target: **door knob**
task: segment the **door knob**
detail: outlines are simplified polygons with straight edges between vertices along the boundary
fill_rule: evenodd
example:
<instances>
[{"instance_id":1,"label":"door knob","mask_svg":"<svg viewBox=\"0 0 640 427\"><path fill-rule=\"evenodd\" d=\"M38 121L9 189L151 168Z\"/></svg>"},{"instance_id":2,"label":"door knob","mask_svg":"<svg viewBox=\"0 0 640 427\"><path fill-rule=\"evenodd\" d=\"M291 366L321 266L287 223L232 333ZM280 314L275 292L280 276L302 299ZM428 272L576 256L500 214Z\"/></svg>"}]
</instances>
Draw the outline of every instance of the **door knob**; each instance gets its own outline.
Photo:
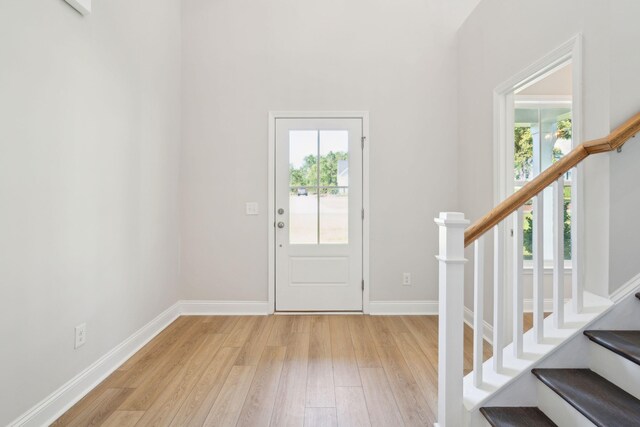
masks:
<instances>
[{"instance_id":1,"label":"door knob","mask_svg":"<svg viewBox=\"0 0 640 427\"><path fill-rule=\"evenodd\" d=\"M278 228L282 229L282 227L283 229L285 225L284 222L278 222L277 224Z\"/></svg>"}]
</instances>

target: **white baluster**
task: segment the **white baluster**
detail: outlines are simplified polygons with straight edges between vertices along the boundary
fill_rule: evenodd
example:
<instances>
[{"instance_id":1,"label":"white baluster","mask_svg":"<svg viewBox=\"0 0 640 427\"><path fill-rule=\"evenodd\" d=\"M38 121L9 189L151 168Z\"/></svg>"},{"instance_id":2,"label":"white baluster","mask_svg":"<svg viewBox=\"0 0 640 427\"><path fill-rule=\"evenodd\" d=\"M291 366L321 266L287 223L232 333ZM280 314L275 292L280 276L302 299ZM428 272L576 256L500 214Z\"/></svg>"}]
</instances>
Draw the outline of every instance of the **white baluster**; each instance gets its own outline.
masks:
<instances>
[{"instance_id":1,"label":"white baluster","mask_svg":"<svg viewBox=\"0 0 640 427\"><path fill-rule=\"evenodd\" d=\"M494 284L493 325L493 367L495 372L501 372L503 367L503 363L504 317L504 288L503 284L504 254L503 246L504 232L504 223L502 222L494 227Z\"/></svg>"},{"instance_id":2,"label":"white baluster","mask_svg":"<svg viewBox=\"0 0 640 427\"><path fill-rule=\"evenodd\" d=\"M522 281L523 273L523 208L521 207L514 212L513 218L514 222L513 227L514 232L513 241L514 245L513 252L514 259L513 284L513 348L515 358L521 358L523 351L523 285Z\"/></svg>"},{"instance_id":3,"label":"white baluster","mask_svg":"<svg viewBox=\"0 0 640 427\"><path fill-rule=\"evenodd\" d=\"M553 211L553 240L554 257L553 278L553 298L554 326L557 328L562 328L564 323L564 181L561 176L553 185L553 198L554 202Z\"/></svg>"},{"instance_id":4,"label":"white baluster","mask_svg":"<svg viewBox=\"0 0 640 427\"><path fill-rule=\"evenodd\" d=\"M533 254L533 326L535 339L536 343L542 343L544 336L544 329L543 325L544 317L544 246L543 242L544 230L544 194L540 193L533 199L533 228L532 232L533 242L532 248Z\"/></svg>"},{"instance_id":5,"label":"white baluster","mask_svg":"<svg viewBox=\"0 0 640 427\"><path fill-rule=\"evenodd\" d=\"M464 281L464 231L469 223L462 213L450 213L441 213L435 221L439 227L439 254L437 258L439 262L439 317L438 388L438 423L440 427L456 427L462 425L463 403L463 352Z\"/></svg>"},{"instance_id":6,"label":"white baluster","mask_svg":"<svg viewBox=\"0 0 640 427\"><path fill-rule=\"evenodd\" d=\"M583 166L578 166L572 170L571 197L571 242L572 264L572 306L575 313L581 313L583 309L583 280L581 272L581 261L579 241L579 227L581 219L578 208L580 198L578 178Z\"/></svg>"},{"instance_id":7,"label":"white baluster","mask_svg":"<svg viewBox=\"0 0 640 427\"><path fill-rule=\"evenodd\" d=\"M482 236L475 241L474 248L474 257L475 261L474 266L474 330L473 379L474 385L479 388L482 384L483 378L483 343L484 317L483 313L484 295L484 237Z\"/></svg>"}]
</instances>

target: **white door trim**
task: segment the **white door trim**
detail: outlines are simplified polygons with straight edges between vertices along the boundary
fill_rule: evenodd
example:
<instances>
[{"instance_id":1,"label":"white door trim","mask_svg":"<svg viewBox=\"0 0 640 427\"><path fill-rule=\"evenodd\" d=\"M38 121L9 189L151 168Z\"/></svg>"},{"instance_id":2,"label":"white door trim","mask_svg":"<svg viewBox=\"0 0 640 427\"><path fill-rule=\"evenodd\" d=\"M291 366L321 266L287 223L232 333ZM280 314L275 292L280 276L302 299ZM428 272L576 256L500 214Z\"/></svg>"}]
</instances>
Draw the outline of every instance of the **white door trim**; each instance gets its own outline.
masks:
<instances>
[{"instance_id":1,"label":"white door trim","mask_svg":"<svg viewBox=\"0 0 640 427\"><path fill-rule=\"evenodd\" d=\"M514 91L544 78L553 72L560 66L568 62L572 62L572 108L573 130L572 141L574 148L583 142L583 96L582 92L583 72L582 34L578 33L569 40L529 66L496 87L493 94L493 131L494 166L494 201L496 205L510 195L513 178L513 168L507 168L507 159L513 157L513 148L506 142L510 135L513 118L512 113L508 107L513 101L512 96ZM577 169L578 173L573 187L577 198L576 214L577 220L577 236L584 236L582 218L584 218L583 185L584 180L583 165L578 165ZM508 262L504 262L503 280L505 301L511 301L511 289L509 285L508 275L510 271L511 260L507 258ZM504 312L505 339L510 340L511 334L511 326L512 308L510 304L506 304ZM583 283L583 266L581 262L576 267L574 262L575 280ZM580 260L583 253L584 239L579 237L579 245L575 248L574 259ZM505 248L511 248L511 239L508 233L504 233L503 244ZM506 251L507 256L511 257L511 251Z\"/></svg>"},{"instance_id":2,"label":"white door trim","mask_svg":"<svg viewBox=\"0 0 640 427\"><path fill-rule=\"evenodd\" d=\"M369 195L369 147L370 143L369 130L369 113L365 111L269 111L268 140L268 252L268 299L269 313L275 312L275 202L275 145L276 119L293 118L354 118L362 120L362 134L365 139L362 169L363 176L362 201L365 214L363 222L362 246L362 260L364 285L363 298L363 313L368 314L370 310L370 284L369 245L370 240L369 227L370 208Z\"/></svg>"}]
</instances>

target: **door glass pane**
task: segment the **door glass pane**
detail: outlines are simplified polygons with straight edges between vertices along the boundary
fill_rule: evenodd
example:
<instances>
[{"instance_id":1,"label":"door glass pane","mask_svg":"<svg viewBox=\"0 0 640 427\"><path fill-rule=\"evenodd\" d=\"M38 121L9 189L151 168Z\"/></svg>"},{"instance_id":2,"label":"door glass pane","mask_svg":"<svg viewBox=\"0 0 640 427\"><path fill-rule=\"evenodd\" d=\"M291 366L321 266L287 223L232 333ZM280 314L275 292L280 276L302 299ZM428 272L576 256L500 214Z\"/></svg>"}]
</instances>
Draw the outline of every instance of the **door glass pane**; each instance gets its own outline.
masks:
<instances>
[{"instance_id":1,"label":"door glass pane","mask_svg":"<svg viewBox=\"0 0 640 427\"><path fill-rule=\"evenodd\" d=\"M290 188L289 201L289 206L290 216L289 220L290 238L290 244L318 244L318 192L317 187L305 187L297 186Z\"/></svg>"},{"instance_id":2,"label":"door glass pane","mask_svg":"<svg viewBox=\"0 0 640 427\"><path fill-rule=\"evenodd\" d=\"M348 244L348 212L348 188L344 187L333 187L331 188L321 188L319 200L320 216L320 244Z\"/></svg>"},{"instance_id":3,"label":"door glass pane","mask_svg":"<svg viewBox=\"0 0 640 427\"><path fill-rule=\"evenodd\" d=\"M348 150L349 146L348 131L344 130L336 131L320 131L320 145L319 149L320 159L320 186L348 186L348 174L349 170L348 157Z\"/></svg>"},{"instance_id":4,"label":"door glass pane","mask_svg":"<svg viewBox=\"0 0 640 427\"><path fill-rule=\"evenodd\" d=\"M289 132L289 154L290 186L296 187L317 186L317 181L318 135L318 131L314 130L297 130Z\"/></svg>"}]
</instances>

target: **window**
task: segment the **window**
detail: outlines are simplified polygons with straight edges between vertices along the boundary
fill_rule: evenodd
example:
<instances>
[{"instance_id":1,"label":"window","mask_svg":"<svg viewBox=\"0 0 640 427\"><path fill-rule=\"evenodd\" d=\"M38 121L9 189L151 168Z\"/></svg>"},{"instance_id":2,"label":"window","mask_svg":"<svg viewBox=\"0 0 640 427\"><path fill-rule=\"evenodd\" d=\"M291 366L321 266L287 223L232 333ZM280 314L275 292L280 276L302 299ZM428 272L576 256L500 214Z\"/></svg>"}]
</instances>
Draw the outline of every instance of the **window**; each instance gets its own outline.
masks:
<instances>
[{"instance_id":1,"label":"window","mask_svg":"<svg viewBox=\"0 0 640 427\"><path fill-rule=\"evenodd\" d=\"M348 244L349 151L349 132L345 130L303 130L289 132L290 229L290 244Z\"/></svg>"},{"instance_id":2,"label":"window","mask_svg":"<svg viewBox=\"0 0 640 427\"><path fill-rule=\"evenodd\" d=\"M545 169L572 150L572 123L570 101L557 101L558 105L542 104L538 102L516 102L514 132L514 191L518 190ZM564 228L565 244L564 255L566 260L571 260L571 171L564 176ZM524 260L532 260L532 231L533 213L532 200L524 208ZM545 202L545 224L551 224L552 206L551 190L547 189L544 194ZM551 227L545 226L545 260L552 259L551 234Z\"/></svg>"},{"instance_id":3,"label":"window","mask_svg":"<svg viewBox=\"0 0 640 427\"><path fill-rule=\"evenodd\" d=\"M516 191L572 150L572 67L570 62L554 70L531 84L516 91L513 98L514 102L513 118L514 128L514 154L513 189ZM544 204L544 260L550 262L553 258L553 204L552 189L548 188L543 192ZM564 260L571 260L571 201L572 177L570 172L564 176ZM523 222L524 238L524 260L532 260L532 228L534 212L532 200L525 206Z\"/></svg>"}]
</instances>

